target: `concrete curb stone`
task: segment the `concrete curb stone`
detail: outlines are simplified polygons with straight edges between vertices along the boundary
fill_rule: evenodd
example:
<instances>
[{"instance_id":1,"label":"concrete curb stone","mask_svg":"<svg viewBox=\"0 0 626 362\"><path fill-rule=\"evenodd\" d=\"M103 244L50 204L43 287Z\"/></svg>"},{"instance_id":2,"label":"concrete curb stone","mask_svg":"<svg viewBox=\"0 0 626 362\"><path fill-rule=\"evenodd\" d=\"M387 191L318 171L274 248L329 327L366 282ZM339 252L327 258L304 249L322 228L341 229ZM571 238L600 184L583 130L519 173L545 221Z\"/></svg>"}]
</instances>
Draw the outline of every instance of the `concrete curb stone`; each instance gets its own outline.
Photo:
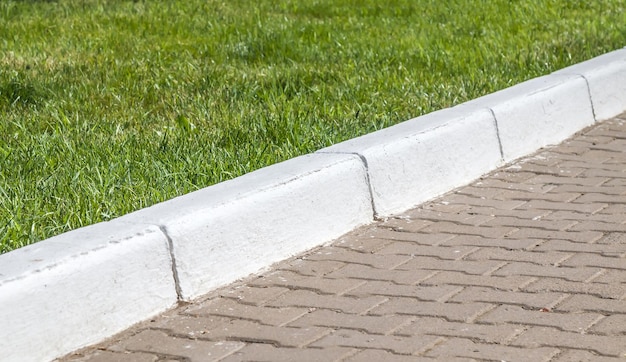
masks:
<instances>
[{"instance_id":1,"label":"concrete curb stone","mask_svg":"<svg viewBox=\"0 0 626 362\"><path fill-rule=\"evenodd\" d=\"M449 109L422 116L404 123L251 173L110 221L75 230L0 256L0 349L7 361L49 360L96 342L174 306L177 301L187 300L262 269L273 263L331 240L380 216L402 211L465 184L507 162L532 152L545 145L560 142L595 121L609 118L626 110L626 49L621 49L542 77L537 78Z\"/></svg>"},{"instance_id":2,"label":"concrete curb stone","mask_svg":"<svg viewBox=\"0 0 626 362\"><path fill-rule=\"evenodd\" d=\"M0 349L3 361L39 361L53 358L81 346L97 342L136 323L139 318L144 319L162 312L166 307L174 305L177 299L172 276L172 266L166 238L158 228L152 226L128 225L117 220L96 224L54 237L0 256Z\"/></svg>"},{"instance_id":3,"label":"concrete curb stone","mask_svg":"<svg viewBox=\"0 0 626 362\"><path fill-rule=\"evenodd\" d=\"M501 162L500 148L492 114L486 109L465 109L455 107L428 114L389 128L322 149L318 153L351 153L361 155L367 164L374 202L376 216L388 216L402 211L466 183L497 167Z\"/></svg>"},{"instance_id":4,"label":"concrete curb stone","mask_svg":"<svg viewBox=\"0 0 626 362\"><path fill-rule=\"evenodd\" d=\"M535 78L512 87L466 102L464 106L470 106L486 107L492 111L497 123L504 161L509 162L533 152L546 145L558 143L572 135L576 132L594 123L594 117L585 80L580 76L551 74L546 76Z\"/></svg>"},{"instance_id":5,"label":"concrete curb stone","mask_svg":"<svg viewBox=\"0 0 626 362\"><path fill-rule=\"evenodd\" d=\"M596 120L601 121L606 120L622 112L626 107L626 48L624 48L563 69L555 72L554 74L564 75L569 74L582 76L587 81L590 96Z\"/></svg>"},{"instance_id":6,"label":"concrete curb stone","mask_svg":"<svg viewBox=\"0 0 626 362\"><path fill-rule=\"evenodd\" d=\"M180 289L178 294L182 300L192 299L213 289L258 271L271 264L336 238L357 227L373 221L366 171L360 159L353 155L319 155L313 154L299 157L247 174L239 178L197 191L130 214L122 218L127 222L159 225L171 239Z\"/></svg>"}]
</instances>

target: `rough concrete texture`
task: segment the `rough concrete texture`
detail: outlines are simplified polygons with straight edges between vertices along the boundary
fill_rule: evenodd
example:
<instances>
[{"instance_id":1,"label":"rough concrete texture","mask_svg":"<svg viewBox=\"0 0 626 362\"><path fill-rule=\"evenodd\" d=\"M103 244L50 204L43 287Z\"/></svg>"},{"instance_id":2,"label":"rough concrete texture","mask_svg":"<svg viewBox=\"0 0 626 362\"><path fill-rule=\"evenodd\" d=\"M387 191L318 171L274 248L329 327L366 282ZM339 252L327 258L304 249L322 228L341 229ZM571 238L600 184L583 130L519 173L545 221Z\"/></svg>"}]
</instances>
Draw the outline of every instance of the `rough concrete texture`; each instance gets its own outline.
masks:
<instances>
[{"instance_id":1,"label":"rough concrete texture","mask_svg":"<svg viewBox=\"0 0 626 362\"><path fill-rule=\"evenodd\" d=\"M46 245L34 244L0 256L0 361L38 361L49 360L58 356L60 351L69 351L98 341L134 324L138 315L155 315L174 305L177 301L172 274L172 266L166 238L158 228L152 226L130 225L115 221L84 228L46 240Z\"/></svg>"},{"instance_id":2,"label":"rough concrete texture","mask_svg":"<svg viewBox=\"0 0 626 362\"><path fill-rule=\"evenodd\" d=\"M570 136L581 129L594 123L594 117L588 89L584 78L576 75L564 75L553 74L525 81L517 85L468 102L464 106L486 107L492 110L497 124L504 160L508 162L530 153L546 145L558 143Z\"/></svg>"},{"instance_id":3,"label":"rough concrete texture","mask_svg":"<svg viewBox=\"0 0 626 362\"><path fill-rule=\"evenodd\" d=\"M227 286L139 325L99 345L67 356L60 361L152 361L175 360L206 361L379 361L486 360L509 361L623 361L626 356L626 172L626 113L620 117L597 125L555 147L548 148L528 158L501 168L465 187L399 215L360 228L329 244L275 265L269 272Z\"/></svg>"},{"instance_id":4,"label":"rough concrete texture","mask_svg":"<svg viewBox=\"0 0 626 362\"><path fill-rule=\"evenodd\" d=\"M387 216L407 209L475 179L498 166L502 159L494 120L490 110L483 108L457 107L432 113L397 125L320 150L319 153L351 153L360 155L367 163L376 216Z\"/></svg>"},{"instance_id":5,"label":"rough concrete texture","mask_svg":"<svg viewBox=\"0 0 626 362\"><path fill-rule=\"evenodd\" d=\"M357 156L347 155L313 154L292 159L279 164L250 173L238 178L126 215L123 219L128 222L159 225L171 239L179 283L181 299L190 299L255 272L273 263L333 239L361 225L371 222L373 217L365 167Z\"/></svg>"},{"instance_id":6,"label":"rough concrete texture","mask_svg":"<svg viewBox=\"0 0 626 362\"><path fill-rule=\"evenodd\" d=\"M608 119L621 112L626 108L626 48L609 53L602 57L595 58L555 72L555 74L573 74L583 76L588 84L592 103L596 120L600 121Z\"/></svg>"}]
</instances>

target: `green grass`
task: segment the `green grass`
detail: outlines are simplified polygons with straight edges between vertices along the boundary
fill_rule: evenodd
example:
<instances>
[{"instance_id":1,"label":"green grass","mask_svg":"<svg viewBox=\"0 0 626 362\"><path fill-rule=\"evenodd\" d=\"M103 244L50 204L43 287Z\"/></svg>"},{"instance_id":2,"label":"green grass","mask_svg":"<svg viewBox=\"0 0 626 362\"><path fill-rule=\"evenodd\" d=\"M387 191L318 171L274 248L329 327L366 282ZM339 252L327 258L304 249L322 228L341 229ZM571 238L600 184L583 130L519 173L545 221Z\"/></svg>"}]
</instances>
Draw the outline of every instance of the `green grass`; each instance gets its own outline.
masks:
<instances>
[{"instance_id":1,"label":"green grass","mask_svg":"<svg viewBox=\"0 0 626 362\"><path fill-rule=\"evenodd\" d=\"M5 0L0 2L0 252L5 252L78 227L103 221L298 155L483 95L626 45L626 6L623 1L416 1L342 0L204 1Z\"/></svg>"}]
</instances>

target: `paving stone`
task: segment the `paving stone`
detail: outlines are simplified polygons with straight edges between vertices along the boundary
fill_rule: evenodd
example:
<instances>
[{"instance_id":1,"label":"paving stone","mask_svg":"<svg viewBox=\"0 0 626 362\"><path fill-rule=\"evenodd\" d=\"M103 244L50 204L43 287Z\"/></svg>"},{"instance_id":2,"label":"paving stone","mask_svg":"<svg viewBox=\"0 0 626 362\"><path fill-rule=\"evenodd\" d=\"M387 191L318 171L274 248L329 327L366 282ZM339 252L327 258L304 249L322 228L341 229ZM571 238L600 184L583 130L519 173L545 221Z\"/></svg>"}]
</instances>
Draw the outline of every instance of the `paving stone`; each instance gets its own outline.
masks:
<instances>
[{"instance_id":1,"label":"paving stone","mask_svg":"<svg viewBox=\"0 0 626 362\"><path fill-rule=\"evenodd\" d=\"M525 164L534 165L554 167L560 167L564 160L560 157L555 156L555 155L548 152L540 152L540 153L533 155L519 161L518 162L519 165L527 165Z\"/></svg>"},{"instance_id":2,"label":"paving stone","mask_svg":"<svg viewBox=\"0 0 626 362\"><path fill-rule=\"evenodd\" d=\"M403 270L393 269L395 270L377 269L366 265L356 264L350 264L327 275L326 278L349 278L367 280L379 280L392 282L398 284L405 284L412 285L431 276L434 272L427 270Z\"/></svg>"},{"instance_id":3,"label":"paving stone","mask_svg":"<svg viewBox=\"0 0 626 362\"><path fill-rule=\"evenodd\" d=\"M570 230L575 231L590 231L613 232L626 232L626 225L622 224L611 223L598 221L581 221L569 228Z\"/></svg>"},{"instance_id":4,"label":"paving stone","mask_svg":"<svg viewBox=\"0 0 626 362\"><path fill-rule=\"evenodd\" d=\"M575 312L580 311L592 311L606 314L619 313L626 314L626 302L617 298L614 299L602 298L590 295L580 294L576 294L566 299L560 304L558 306L558 310Z\"/></svg>"},{"instance_id":5,"label":"paving stone","mask_svg":"<svg viewBox=\"0 0 626 362\"><path fill-rule=\"evenodd\" d=\"M432 222L427 220L416 219L412 219L386 218L384 221L380 222L378 226L381 228L388 228L396 231L411 232L417 232L432 224Z\"/></svg>"},{"instance_id":6,"label":"paving stone","mask_svg":"<svg viewBox=\"0 0 626 362\"><path fill-rule=\"evenodd\" d=\"M451 302L480 302L502 304L518 305L528 309L539 310L543 308L551 308L566 297L566 294L553 292L533 293L506 291L480 287L466 287L461 291L450 299Z\"/></svg>"},{"instance_id":7,"label":"paving stone","mask_svg":"<svg viewBox=\"0 0 626 362\"><path fill-rule=\"evenodd\" d=\"M204 317L180 314L176 313L171 313L171 314L160 317L149 322L145 327L152 329L163 329L168 330L168 333L189 338L196 338L207 333L209 330L219 328L233 320L230 318L218 316L206 316Z\"/></svg>"},{"instance_id":8,"label":"paving stone","mask_svg":"<svg viewBox=\"0 0 626 362\"><path fill-rule=\"evenodd\" d=\"M486 238L477 236L459 235L443 243L442 245L449 246L462 245L482 247L496 247L510 250L531 249L543 243L544 241L540 239L534 239L502 238Z\"/></svg>"},{"instance_id":9,"label":"paving stone","mask_svg":"<svg viewBox=\"0 0 626 362\"><path fill-rule=\"evenodd\" d=\"M234 320L229 323L208 331L198 338L215 341L220 341L229 340L262 343L268 343L284 347L303 347L329 333L331 330L327 328L317 327L312 326L303 328L289 327L281 327L262 325L257 323L244 320Z\"/></svg>"},{"instance_id":10,"label":"paving stone","mask_svg":"<svg viewBox=\"0 0 626 362\"><path fill-rule=\"evenodd\" d=\"M621 171L614 171L598 169L587 169L582 175L582 176L587 177L603 177L618 178L622 178L626 177L626 173L625 173ZM590 199L583 199L586 201L582 201L580 202L585 202Z\"/></svg>"},{"instance_id":11,"label":"paving stone","mask_svg":"<svg viewBox=\"0 0 626 362\"><path fill-rule=\"evenodd\" d=\"M587 144L585 144L579 145L574 143L570 144L566 143L565 144L559 145L559 147L552 150L555 152L566 154L575 155L582 155L588 152L589 148Z\"/></svg>"},{"instance_id":12,"label":"paving stone","mask_svg":"<svg viewBox=\"0 0 626 362\"><path fill-rule=\"evenodd\" d=\"M257 305L262 305L265 301L273 299L289 290L288 288L282 287L267 287L269 286L254 287L247 285L237 285L232 288L228 288L220 289L218 292L220 297L235 299L244 304Z\"/></svg>"},{"instance_id":13,"label":"paving stone","mask_svg":"<svg viewBox=\"0 0 626 362\"><path fill-rule=\"evenodd\" d=\"M605 136L610 137L614 139L618 138L619 139L624 139L624 133L622 130L616 129L611 129L608 127L608 123L604 123L596 127L595 127L585 134L589 135L600 136Z\"/></svg>"},{"instance_id":14,"label":"paving stone","mask_svg":"<svg viewBox=\"0 0 626 362\"><path fill-rule=\"evenodd\" d=\"M479 225L493 218L492 216L482 215L464 212L457 212L453 213L436 211L425 209L417 209L402 216L411 219L419 219L439 221L450 221L459 224L475 226Z\"/></svg>"},{"instance_id":15,"label":"paving stone","mask_svg":"<svg viewBox=\"0 0 626 362\"><path fill-rule=\"evenodd\" d=\"M542 292L551 291L556 292L575 293L595 295L602 298L615 299L619 299L626 294L626 285L618 284L586 283L568 281L563 279L553 278L542 278L522 288L524 291L533 292Z\"/></svg>"},{"instance_id":16,"label":"paving stone","mask_svg":"<svg viewBox=\"0 0 626 362\"><path fill-rule=\"evenodd\" d=\"M445 196L446 201L452 204L458 204L474 206L486 207L490 207L494 208L499 209L511 210L519 207L526 203L525 201L515 200L496 200L485 198L481 198L473 197L465 195L457 194L452 195Z\"/></svg>"},{"instance_id":17,"label":"paving stone","mask_svg":"<svg viewBox=\"0 0 626 362\"><path fill-rule=\"evenodd\" d=\"M419 256L434 256L442 259L455 260L460 259L477 249L476 247L460 246L429 246L419 245L408 242L395 242L386 246L377 252L378 254L385 255L398 255Z\"/></svg>"},{"instance_id":18,"label":"paving stone","mask_svg":"<svg viewBox=\"0 0 626 362\"><path fill-rule=\"evenodd\" d=\"M296 361L300 362L335 361L343 361L345 357L353 354L355 350L348 348L337 347L319 348L294 348L278 347L268 344L251 343L223 359L219 362L251 361L260 362L265 361L270 362L287 362Z\"/></svg>"},{"instance_id":19,"label":"paving stone","mask_svg":"<svg viewBox=\"0 0 626 362\"><path fill-rule=\"evenodd\" d=\"M596 186L604 184L610 178L602 177L578 177L574 178L540 174L525 181L525 183L536 184L566 185ZM577 159L580 156L576 156ZM607 159L605 156L603 159Z\"/></svg>"},{"instance_id":20,"label":"paving stone","mask_svg":"<svg viewBox=\"0 0 626 362\"><path fill-rule=\"evenodd\" d=\"M599 211L608 206L608 203L604 202L596 203L578 203L558 202L554 202L542 200L533 200L525 203L517 207L522 210L527 210L538 209L559 211L560 210L581 212L582 213L594 213Z\"/></svg>"},{"instance_id":21,"label":"paving stone","mask_svg":"<svg viewBox=\"0 0 626 362\"><path fill-rule=\"evenodd\" d=\"M415 256L414 258L396 268L396 270L418 271L425 270L442 270L457 271L466 273L479 275L488 273L502 266L505 262L497 261L483 260L479 261L467 260L453 260L441 259L436 257L422 256Z\"/></svg>"},{"instance_id":22,"label":"paving stone","mask_svg":"<svg viewBox=\"0 0 626 362\"><path fill-rule=\"evenodd\" d=\"M300 317L309 312L308 308L283 307L279 308L256 306L241 304L231 299L222 298L188 308L185 312L188 314L200 316L217 316L255 321L262 324L277 326L285 324Z\"/></svg>"},{"instance_id":23,"label":"paving stone","mask_svg":"<svg viewBox=\"0 0 626 362\"><path fill-rule=\"evenodd\" d=\"M532 172L525 171L521 171L521 167L517 166L517 168L513 169L503 169L496 171L489 175L489 177L507 182L523 182L527 180L536 176L536 174Z\"/></svg>"},{"instance_id":24,"label":"paving stone","mask_svg":"<svg viewBox=\"0 0 626 362\"><path fill-rule=\"evenodd\" d=\"M533 209L520 209L506 210L484 207L473 206L468 208L465 212L467 213L484 215L492 217L499 217L503 216L510 217L514 217L522 219L532 219L541 218L554 212L549 210Z\"/></svg>"},{"instance_id":25,"label":"paving stone","mask_svg":"<svg viewBox=\"0 0 626 362\"><path fill-rule=\"evenodd\" d=\"M509 305L505 306L499 306L483 315L477 319L477 323L502 324L513 324L542 326L555 327L561 329L580 333L583 332L594 323L603 317L599 314L587 312L571 313L562 313L546 312L543 310L527 310L518 306Z\"/></svg>"},{"instance_id":26,"label":"paving stone","mask_svg":"<svg viewBox=\"0 0 626 362\"><path fill-rule=\"evenodd\" d=\"M614 195L609 195L597 193L588 193L581 196L575 200L576 203L587 204L598 204L602 203L611 204L626 204L626 196ZM623 173L623 177L626 177L626 173Z\"/></svg>"},{"instance_id":27,"label":"paving stone","mask_svg":"<svg viewBox=\"0 0 626 362\"><path fill-rule=\"evenodd\" d=\"M413 354L419 352L428 348L438 341L440 337L425 336L413 337L409 337L390 335L385 335L369 334L354 330L344 329L340 329L311 344L312 347L322 347L324 348L336 346L371 349L378 349L390 351L397 354Z\"/></svg>"},{"instance_id":28,"label":"paving stone","mask_svg":"<svg viewBox=\"0 0 626 362\"><path fill-rule=\"evenodd\" d=\"M625 360L623 358L602 356L588 351L573 349L563 350L562 353L555 357L552 361L559 362L622 362Z\"/></svg>"},{"instance_id":29,"label":"paving stone","mask_svg":"<svg viewBox=\"0 0 626 362\"><path fill-rule=\"evenodd\" d=\"M616 216L621 218L622 216L626 216L626 205L622 204L618 204L614 205L609 205L603 209L599 211L598 212L598 217L605 217L604 221L611 220L611 216Z\"/></svg>"},{"instance_id":30,"label":"paving stone","mask_svg":"<svg viewBox=\"0 0 626 362\"><path fill-rule=\"evenodd\" d=\"M288 271L275 271L250 281L248 284L255 287L274 286L285 287L291 289L297 289L310 290L317 293L328 294L339 294L354 288L362 283L361 281L352 279L332 279L316 277L304 276Z\"/></svg>"},{"instance_id":31,"label":"paving stone","mask_svg":"<svg viewBox=\"0 0 626 362\"><path fill-rule=\"evenodd\" d=\"M481 248L481 249L464 258L467 260L494 260L524 262L543 265L553 265L558 263L571 256L571 254L562 252L554 252L550 251L542 252L515 250L507 250L500 248Z\"/></svg>"},{"instance_id":32,"label":"paving stone","mask_svg":"<svg viewBox=\"0 0 626 362\"><path fill-rule=\"evenodd\" d=\"M593 243L594 244L568 241L555 239L556 240L548 240L532 250L537 251L560 251L570 253L594 253L602 255L616 257L624 255L626 252L626 243L620 244L603 244L599 242Z\"/></svg>"},{"instance_id":33,"label":"paving stone","mask_svg":"<svg viewBox=\"0 0 626 362\"><path fill-rule=\"evenodd\" d=\"M600 283L613 284L626 283L626 271L622 270L612 269L605 269L597 276L590 280L594 283Z\"/></svg>"},{"instance_id":34,"label":"paving stone","mask_svg":"<svg viewBox=\"0 0 626 362\"><path fill-rule=\"evenodd\" d=\"M504 200L510 200L535 201L541 200L555 202L569 202L578 198L582 194L578 193L569 193L565 192L553 193L546 193L528 192L516 190L504 190L499 192L496 198Z\"/></svg>"},{"instance_id":35,"label":"paving stone","mask_svg":"<svg viewBox=\"0 0 626 362\"><path fill-rule=\"evenodd\" d=\"M611 245L615 247L622 247L626 245L626 234L622 233L605 233L601 238L596 241L597 244L610 245Z\"/></svg>"},{"instance_id":36,"label":"paving stone","mask_svg":"<svg viewBox=\"0 0 626 362\"><path fill-rule=\"evenodd\" d=\"M562 160L585 161L588 163L607 163L616 158L619 154L615 152L610 151L596 150L589 150L579 155L572 155L561 153L555 152L554 155Z\"/></svg>"},{"instance_id":37,"label":"paving stone","mask_svg":"<svg viewBox=\"0 0 626 362\"><path fill-rule=\"evenodd\" d=\"M471 303L448 303L421 301L411 298L406 298L401 297L392 299L369 311L370 315L393 315L398 314L431 317L438 317L445 318L450 321L454 321L465 322L470 321L492 308L491 304L470 302Z\"/></svg>"},{"instance_id":38,"label":"paving stone","mask_svg":"<svg viewBox=\"0 0 626 362\"><path fill-rule=\"evenodd\" d=\"M560 185L553 188L550 192L557 194L562 192L571 193L577 193L581 194L592 193L598 193L612 195L622 195L626 192L626 188L622 185L607 185L607 184L599 186L581 185L573 185Z\"/></svg>"},{"instance_id":39,"label":"paving stone","mask_svg":"<svg viewBox=\"0 0 626 362\"><path fill-rule=\"evenodd\" d=\"M557 176L568 177L576 177L586 170L583 168L568 168L557 166L558 167L540 165L525 163L520 169L521 172L531 172L537 174L544 174Z\"/></svg>"},{"instance_id":40,"label":"paving stone","mask_svg":"<svg viewBox=\"0 0 626 362\"><path fill-rule=\"evenodd\" d=\"M312 326L327 327L335 329L354 329L363 331L372 334L386 334L411 321L412 317L402 316L395 316L391 315L387 316L359 315L342 313L324 309L320 309L312 312L290 323L289 326L304 327Z\"/></svg>"},{"instance_id":41,"label":"paving stone","mask_svg":"<svg viewBox=\"0 0 626 362\"><path fill-rule=\"evenodd\" d=\"M563 266L574 266L572 267L586 266L606 268L626 270L626 258L615 257L600 255L593 253L578 253L567 260L563 262Z\"/></svg>"},{"instance_id":42,"label":"paving stone","mask_svg":"<svg viewBox=\"0 0 626 362\"><path fill-rule=\"evenodd\" d=\"M528 180L524 183L512 182L507 182L497 179L490 178L486 178L477 182L472 185L475 187L489 189L495 188L498 189L513 190L530 192L535 193L545 193L553 189L557 186L548 182L542 182L544 183L536 182L528 183Z\"/></svg>"},{"instance_id":43,"label":"paving stone","mask_svg":"<svg viewBox=\"0 0 626 362\"><path fill-rule=\"evenodd\" d=\"M432 201L421 206L419 206L415 209L405 211L405 212L400 214L400 216L410 213L414 210L421 209L427 209L433 211L443 212L450 213L455 213L460 212L467 209L469 205L456 204L452 204L444 199L437 199Z\"/></svg>"},{"instance_id":44,"label":"paving stone","mask_svg":"<svg viewBox=\"0 0 626 362\"><path fill-rule=\"evenodd\" d=\"M530 283L536 279L532 277L518 276L501 277L493 276L485 276L469 275L464 273L448 271L443 271L420 283L422 285L448 285L488 287L503 290L516 290Z\"/></svg>"},{"instance_id":45,"label":"paving stone","mask_svg":"<svg viewBox=\"0 0 626 362\"><path fill-rule=\"evenodd\" d=\"M599 273L602 269L598 268L582 267L568 267L549 265L538 265L530 263L518 262L511 262L494 272L493 275L502 276L507 276L520 275L542 277L549 277L560 278L573 281L585 281Z\"/></svg>"},{"instance_id":46,"label":"paving stone","mask_svg":"<svg viewBox=\"0 0 626 362\"><path fill-rule=\"evenodd\" d=\"M620 335L624 336L626 342L626 314L614 314L607 317L601 320L596 324L589 329L589 333L593 333L611 335Z\"/></svg>"},{"instance_id":47,"label":"paving stone","mask_svg":"<svg viewBox=\"0 0 626 362\"><path fill-rule=\"evenodd\" d=\"M608 186L622 186L626 185L626 179L622 178L606 178L609 180L603 185ZM624 207L624 204L618 204L614 206L622 208ZM624 160L620 160L616 162L625 162Z\"/></svg>"},{"instance_id":48,"label":"paving stone","mask_svg":"<svg viewBox=\"0 0 626 362\"><path fill-rule=\"evenodd\" d=\"M375 295L390 297L406 297L415 298L420 300L433 301L441 301L459 291L459 287L451 285L433 286L411 285L401 285L380 281L368 281L368 282L346 293L345 295L359 297Z\"/></svg>"},{"instance_id":49,"label":"paving stone","mask_svg":"<svg viewBox=\"0 0 626 362\"><path fill-rule=\"evenodd\" d=\"M574 332L562 331L554 328L544 327L531 327L510 343L511 345L528 348L536 348L546 346L561 348L568 348L589 350L602 355L623 357L626 352L626 336L603 336Z\"/></svg>"},{"instance_id":50,"label":"paving stone","mask_svg":"<svg viewBox=\"0 0 626 362\"><path fill-rule=\"evenodd\" d=\"M426 353L426 356L436 357L441 360L446 360L450 357L457 357L472 358L480 360L492 360L512 362L519 361L527 361L531 362L542 361L548 361L554 356L558 354L559 350L553 347L521 348L496 344L488 344L476 343L468 339L455 338L445 341Z\"/></svg>"},{"instance_id":51,"label":"paving stone","mask_svg":"<svg viewBox=\"0 0 626 362\"><path fill-rule=\"evenodd\" d=\"M67 361L81 362L85 361L94 362L155 362L159 360L159 356L153 354L138 352L115 352L104 350L100 350L96 349L85 355L71 355L67 357Z\"/></svg>"},{"instance_id":52,"label":"paving stone","mask_svg":"<svg viewBox=\"0 0 626 362\"><path fill-rule=\"evenodd\" d=\"M345 266L345 263L331 260L306 260L299 258L286 263L282 263L276 267L279 269L293 272L307 276L311 276L322 277L332 272Z\"/></svg>"},{"instance_id":53,"label":"paving stone","mask_svg":"<svg viewBox=\"0 0 626 362\"><path fill-rule=\"evenodd\" d=\"M365 349L350 357L344 360L346 362L369 362L374 361L397 362L420 362L424 361L429 362L433 361L433 359L424 357L420 357L409 355L405 355L395 354L384 350L376 349ZM452 362L457 362L455 361L449 361Z\"/></svg>"},{"instance_id":54,"label":"paving stone","mask_svg":"<svg viewBox=\"0 0 626 362\"><path fill-rule=\"evenodd\" d=\"M448 337L460 337L483 341L489 343L505 343L523 331L524 327L511 324L491 325L471 323L466 323L450 322L443 319L430 317L420 317L410 324L399 329L394 332L395 335L404 335L408 336L429 335Z\"/></svg>"},{"instance_id":55,"label":"paving stone","mask_svg":"<svg viewBox=\"0 0 626 362\"><path fill-rule=\"evenodd\" d=\"M496 196L502 192L506 189L492 188L485 188L475 187L474 185L470 185L454 191L454 194L464 195L472 197L485 198L497 198Z\"/></svg>"},{"instance_id":56,"label":"paving stone","mask_svg":"<svg viewBox=\"0 0 626 362\"><path fill-rule=\"evenodd\" d=\"M427 233L415 233L395 231L390 229L374 227L368 232L359 235L357 242L352 242L349 237L347 241L342 240L334 246L340 247L344 247L353 249L357 251L366 252L374 252L389 244L394 241L407 241L422 245L438 245L454 237L454 235L447 234ZM376 248L370 248L363 246L366 244L374 243L374 241L369 242L363 239L368 237L376 241Z\"/></svg>"},{"instance_id":57,"label":"paving stone","mask_svg":"<svg viewBox=\"0 0 626 362\"><path fill-rule=\"evenodd\" d=\"M606 163L596 162L584 162L581 160L568 160L560 163L560 165L564 167L570 167L590 169L599 170L603 170L624 172L624 165Z\"/></svg>"},{"instance_id":58,"label":"paving stone","mask_svg":"<svg viewBox=\"0 0 626 362\"><path fill-rule=\"evenodd\" d=\"M342 311L346 313L358 314L363 313L386 301L387 298L380 296L372 296L363 298L359 298L331 295L321 295L310 291L302 290L295 290L284 294L266 304L270 306L281 307L300 307L319 308Z\"/></svg>"},{"instance_id":59,"label":"paving stone","mask_svg":"<svg viewBox=\"0 0 626 362\"><path fill-rule=\"evenodd\" d=\"M362 233L353 233L343 237L336 241L333 245L334 247L350 249L360 253L373 253L393 241L389 238L385 238L385 233L408 234L406 233L400 233L392 231L388 229L374 228ZM338 261L331 261L337 263L341 263ZM328 262L328 260L320 260L323 261Z\"/></svg>"},{"instance_id":60,"label":"paving stone","mask_svg":"<svg viewBox=\"0 0 626 362\"><path fill-rule=\"evenodd\" d=\"M517 239L525 239L529 238L534 239L543 239L548 240L553 239L570 240L568 241L591 243L601 238L604 234L603 232L593 231L556 231L528 228L523 228L511 234L507 235L508 238Z\"/></svg>"},{"instance_id":61,"label":"paving stone","mask_svg":"<svg viewBox=\"0 0 626 362\"><path fill-rule=\"evenodd\" d=\"M151 330L144 330L129 338L114 345L108 349L121 352L128 351L155 353L170 356L177 356L186 358L193 361L202 361L217 360L230 354L243 347L245 343L236 341L210 341L173 337L161 331Z\"/></svg>"},{"instance_id":62,"label":"paving stone","mask_svg":"<svg viewBox=\"0 0 626 362\"><path fill-rule=\"evenodd\" d=\"M466 235L473 235L491 238L500 238L519 230L512 227L479 227L463 225L447 222L436 222L422 230L422 232L437 233L445 233L459 235L459 234Z\"/></svg>"},{"instance_id":63,"label":"paving stone","mask_svg":"<svg viewBox=\"0 0 626 362\"><path fill-rule=\"evenodd\" d=\"M496 226L506 226L518 228L528 227L529 228L537 228L551 230L564 230L576 225L579 222L571 220L543 220L540 218L526 219L515 217L500 216L498 217L486 222L482 225L491 227Z\"/></svg>"},{"instance_id":64,"label":"paving stone","mask_svg":"<svg viewBox=\"0 0 626 362\"><path fill-rule=\"evenodd\" d=\"M384 269L391 269L408 261L412 257L405 255L384 255L368 253L361 253L347 249L332 247L328 247L306 256L306 260L332 260L350 263L369 265L375 268Z\"/></svg>"}]
</instances>

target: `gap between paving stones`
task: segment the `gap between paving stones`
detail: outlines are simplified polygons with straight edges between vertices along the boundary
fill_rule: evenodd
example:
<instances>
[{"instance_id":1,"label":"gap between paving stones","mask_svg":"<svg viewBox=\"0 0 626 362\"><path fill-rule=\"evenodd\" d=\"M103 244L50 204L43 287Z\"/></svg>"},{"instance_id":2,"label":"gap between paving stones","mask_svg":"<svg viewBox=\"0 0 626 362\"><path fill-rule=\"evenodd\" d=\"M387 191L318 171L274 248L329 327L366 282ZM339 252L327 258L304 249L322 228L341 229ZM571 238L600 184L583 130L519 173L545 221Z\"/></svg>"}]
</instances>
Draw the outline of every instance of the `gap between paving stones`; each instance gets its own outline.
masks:
<instances>
[{"instance_id":1,"label":"gap between paving stones","mask_svg":"<svg viewBox=\"0 0 626 362\"><path fill-rule=\"evenodd\" d=\"M431 113L380 131L338 144L130 214L111 221L75 230L0 256L0 319L6 327L0 331L0 347L8 360L42 360L54 358L81 347L101 340L173 306L258 271L273 263L332 240L375 219L396 214L470 182L496 168L549 144L558 143L585 127L619 114L626 109L626 49L622 49L451 108Z\"/></svg>"}]
</instances>

